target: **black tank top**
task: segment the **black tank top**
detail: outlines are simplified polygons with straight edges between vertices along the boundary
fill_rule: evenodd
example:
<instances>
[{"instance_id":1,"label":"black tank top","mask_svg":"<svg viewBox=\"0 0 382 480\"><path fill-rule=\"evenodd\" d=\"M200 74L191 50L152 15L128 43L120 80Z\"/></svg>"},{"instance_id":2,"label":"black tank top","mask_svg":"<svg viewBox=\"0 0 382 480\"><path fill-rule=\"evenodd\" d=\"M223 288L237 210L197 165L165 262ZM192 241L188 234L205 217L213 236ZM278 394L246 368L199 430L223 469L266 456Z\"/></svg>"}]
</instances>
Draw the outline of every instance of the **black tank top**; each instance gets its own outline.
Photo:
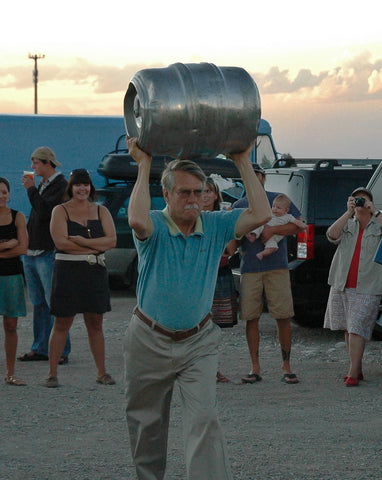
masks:
<instances>
[{"instance_id":1,"label":"black tank top","mask_svg":"<svg viewBox=\"0 0 382 480\"><path fill-rule=\"evenodd\" d=\"M0 258L0 276L4 276L15 275L23 273L23 266L20 257L4 258ZM15 210L11 209L12 220L10 224L0 226L0 240L4 240L17 239L17 228L15 222L16 216L18 212Z\"/></svg>"},{"instance_id":2,"label":"black tank top","mask_svg":"<svg viewBox=\"0 0 382 480\"><path fill-rule=\"evenodd\" d=\"M87 221L87 227L77 222L70 219L69 214L66 208L62 205L67 215L68 236L73 236L78 235L87 238L99 238L105 236L104 232L100 218L100 208L98 205L98 219L90 220Z\"/></svg>"}]
</instances>

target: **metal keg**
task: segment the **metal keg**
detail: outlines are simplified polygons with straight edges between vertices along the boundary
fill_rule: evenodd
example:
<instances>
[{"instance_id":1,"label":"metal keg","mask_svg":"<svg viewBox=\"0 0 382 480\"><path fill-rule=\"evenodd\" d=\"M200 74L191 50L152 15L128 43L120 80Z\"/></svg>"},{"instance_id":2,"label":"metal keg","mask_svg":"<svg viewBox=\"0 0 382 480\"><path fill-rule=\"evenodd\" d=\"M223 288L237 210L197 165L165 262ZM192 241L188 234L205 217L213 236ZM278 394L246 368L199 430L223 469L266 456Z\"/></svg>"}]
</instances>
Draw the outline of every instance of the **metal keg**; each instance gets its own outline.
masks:
<instances>
[{"instance_id":1,"label":"metal keg","mask_svg":"<svg viewBox=\"0 0 382 480\"><path fill-rule=\"evenodd\" d=\"M202 158L212 158L222 154L237 153L246 149L257 136L261 113L259 92L253 78L241 67L218 67L210 63L188 64L176 63L164 68L151 68L138 71L131 80L124 99L124 115L126 130L130 137L137 137L140 148L150 155L165 155L175 158L185 159Z\"/></svg>"}]
</instances>

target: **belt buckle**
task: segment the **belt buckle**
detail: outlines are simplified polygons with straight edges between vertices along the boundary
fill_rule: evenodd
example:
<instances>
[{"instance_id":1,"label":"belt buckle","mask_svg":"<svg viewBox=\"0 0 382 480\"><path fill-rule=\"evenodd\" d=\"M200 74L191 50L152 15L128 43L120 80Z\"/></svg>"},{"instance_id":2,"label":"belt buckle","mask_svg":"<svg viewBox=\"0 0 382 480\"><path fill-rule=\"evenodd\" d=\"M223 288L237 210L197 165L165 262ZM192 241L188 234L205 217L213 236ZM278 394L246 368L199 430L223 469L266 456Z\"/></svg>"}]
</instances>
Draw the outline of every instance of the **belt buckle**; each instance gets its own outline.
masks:
<instances>
[{"instance_id":1,"label":"belt buckle","mask_svg":"<svg viewBox=\"0 0 382 480\"><path fill-rule=\"evenodd\" d=\"M97 262L97 257L95 255L91 254L90 253L87 257L87 261L89 264L90 265L95 265ZM91 258L92 256L93 258L93 259Z\"/></svg>"},{"instance_id":2,"label":"belt buckle","mask_svg":"<svg viewBox=\"0 0 382 480\"><path fill-rule=\"evenodd\" d=\"M176 331L172 333L172 337L174 341L178 341L182 339L183 335L183 332L181 331Z\"/></svg>"},{"instance_id":3,"label":"belt buckle","mask_svg":"<svg viewBox=\"0 0 382 480\"><path fill-rule=\"evenodd\" d=\"M198 327L193 327L193 328L186 330L179 330L174 332L173 334L173 338L175 341L179 341L190 337L191 336L192 336L198 332Z\"/></svg>"}]
</instances>

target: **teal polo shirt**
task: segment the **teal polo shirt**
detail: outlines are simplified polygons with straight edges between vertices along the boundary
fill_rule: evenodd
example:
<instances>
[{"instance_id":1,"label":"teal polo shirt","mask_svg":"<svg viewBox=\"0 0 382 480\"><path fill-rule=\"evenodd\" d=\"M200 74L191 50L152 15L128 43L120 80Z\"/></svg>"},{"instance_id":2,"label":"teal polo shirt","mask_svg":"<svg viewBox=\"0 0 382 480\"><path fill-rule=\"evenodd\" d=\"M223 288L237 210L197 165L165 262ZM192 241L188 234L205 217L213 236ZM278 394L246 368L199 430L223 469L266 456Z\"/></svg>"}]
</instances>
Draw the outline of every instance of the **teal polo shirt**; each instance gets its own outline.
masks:
<instances>
[{"instance_id":1,"label":"teal polo shirt","mask_svg":"<svg viewBox=\"0 0 382 480\"><path fill-rule=\"evenodd\" d=\"M147 315L165 327L177 330L183 330L191 328L198 324L211 310L220 259L228 242L234 238L235 223L244 209L235 209L230 211L202 212L196 223L195 231L186 238L180 231L169 215L167 207L162 211L149 211L154 227L152 235L147 239L141 241L134 236L134 240L137 250L139 259L138 266L137 299L139 308Z\"/></svg>"}]
</instances>

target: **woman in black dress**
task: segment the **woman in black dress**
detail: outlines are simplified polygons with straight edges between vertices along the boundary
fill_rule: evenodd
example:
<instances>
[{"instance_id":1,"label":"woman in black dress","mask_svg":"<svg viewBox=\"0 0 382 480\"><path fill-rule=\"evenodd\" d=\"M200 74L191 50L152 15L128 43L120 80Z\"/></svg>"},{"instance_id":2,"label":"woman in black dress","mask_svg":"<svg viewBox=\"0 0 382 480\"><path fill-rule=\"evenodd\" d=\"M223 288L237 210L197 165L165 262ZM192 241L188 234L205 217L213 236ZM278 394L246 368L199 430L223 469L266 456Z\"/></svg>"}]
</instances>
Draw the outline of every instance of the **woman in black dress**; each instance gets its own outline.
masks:
<instances>
[{"instance_id":1,"label":"woman in black dress","mask_svg":"<svg viewBox=\"0 0 382 480\"><path fill-rule=\"evenodd\" d=\"M111 310L107 270L105 265L104 252L116 246L116 233L111 215L107 208L93 203L95 193L95 189L88 172L84 169L77 169L71 173L67 188L68 201L54 208L51 221L51 234L56 246L56 253L52 284L51 303L51 314L56 316L49 343L49 356L50 370L45 385L51 387L58 387L57 368L69 330L77 313L83 313L88 334L90 347L97 369L96 382L107 386L116 382L105 370L105 345L102 325L104 313Z\"/></svg>"}]
</instances>

